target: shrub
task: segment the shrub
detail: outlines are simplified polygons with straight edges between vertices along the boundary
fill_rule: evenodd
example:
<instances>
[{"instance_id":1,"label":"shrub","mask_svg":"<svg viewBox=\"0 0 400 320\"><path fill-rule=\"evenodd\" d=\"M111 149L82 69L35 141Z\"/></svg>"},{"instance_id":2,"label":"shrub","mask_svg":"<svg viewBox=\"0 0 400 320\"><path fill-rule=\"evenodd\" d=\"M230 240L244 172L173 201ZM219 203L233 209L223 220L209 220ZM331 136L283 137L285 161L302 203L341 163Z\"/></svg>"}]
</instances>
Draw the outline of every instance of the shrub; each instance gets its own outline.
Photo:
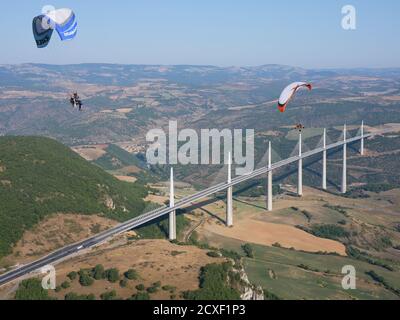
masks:
<instances>
[{"instance_id":1,"label":"shrub","mask_svg":"<svg viewBox=\"0 0 400 320\"><path fill-rule=\"evenodd\" d=\"M75 280L77 278L78 274L77 272L73 271L71 272L66 276L72 281Z\"/></svg>"},{"instance_id":2,"label":"shrub","mask_svg":"<svg viewBox=\"0 0 400 320\"><path fill-rule=\"evenodd\" d=\"M115 283L116 282L120 279L119 270L115 268L113 268L105 271L106 278L107 278L109 282Z\"/></svg>"},{"instance_id":3,"label":"shrub","mask_svg":"<svg viewBox=\"0 0 400 320\"><path fill-rule=\"evenodd\" d=\"M325 204L323 207L330 209L339 213L345 216L346 217L348 217L347 208L340 206L341 205L335 206L336 205Z\"/></svg>"},{"instance_id":4,"label":"shrub","mask_svg":"<svg viewBox=\"0 0 400 320\"><path fill-rule=\"evenodd\" d=\"M377 282L381 283L381 284L385 283L385 282L384 278L378 275L375 271L372 270L365 273L371 277L371 278Z\"/></svg>"},{"instance_id":5,"label":"shrub","mask_svg":"<svg viewBox=\"0 0 400 320\"><path fill-rule=\"evenodd\" d=\"M94 294L84 295L79 295L75 293L71 292L71 293L66 294L64 298L66 300L95 300L95 296Z\"/></svg>"},{"instance_id":6,"label":"shrub","mask_svg":"<svg viewBox=\"0 0 400 320\"><path fill-rule=\"evenodd\" d=\"M207 252L207 255L210 257L216 258L221 256L220 255L219 253L214 251L209 251L211 252Z\"/></svg>"},{"instance_id":7,"label":"shrub","mask_svg":"<svg viewBox=\"0 0 400 320\"><path fill-rule=\"evenodd\" d=\"M311 222L313 216L312 215L309 211L305 210L303 210L302 213L308 221L309 222Z\"/></svg>"},{"instance_id":8,"label":"shrub","mask_svg":"<svg viewBox=\"0 0 400 320\"><path fill-rule=\"evenodd\" d=\"M350 233L340 226L332 224L315 224L311 226L311 230L310 230L312 234L318 237L330 239L335 240L342 238L349 237Z\"/></svg>"},{"instance_id":9,"label":"shrub","mask_svg":"<svg viewBox=\"0 0 400 320\"><path fill-rule=\"evenodd\" d=\"M254 255L252 246L249 244L245 244L241 246L243 247L242 248L244 252L248 258L254 258Z\"/></svg>"},{"instance_id":10,"label":"shrub","mask_svg":"<svg viewBox=\"0 0 400 320\"><path fill-rule=\"evenodd\" d=\"M221 253L223 257L229 258L234 260L237 261L235 260L240 260L241 258L240 254L237 253L237 252L230 250L221 249Z\"/></svg>"},{"instance_id":11,"label":"shrub","mask_svg":"<svg viewBox=\"0 0 400 320\"><path fill-rule=\"evenodd\" d=\"M90 277L90 276L86 270L80 270L78 274L79 274L79 283L83 286L90 286L94 283L94 279Z\"/></svg>"},{"instance_id":12,"label":"shrub","mask_svg":"<svg viewBox=\"0 0 400 320\"><path fill-rule=\"evenodd\" d=\"M364 186L361 187L362 190L371 192L378 193L385 192L393 189L397 187L397 186L390 184L381 183L383 184L374 183L376 184L368 184Z\"/></svg>"},{"instance_id":13,"label":"shrub","mask_svg":"<svg viewBox=\"0 0 400 320\"><path fill-rule=\"evenodd\" d=\"M385 236L381 238L380 241L383 247L386 248L393 247L393 245L392 241L389 237Z\"/></svg>"},{"instance_id":14,"label":"shrub","mask_svg":"<svg viewBox=\"0 0 400 320\"><path fill-rule=\"evenodd\" d=\"M130 269L124 273L124 275L127 279L132 280L137 280L138 278L138 274L135 269Z\"/></svg>"},{"instance_id":15,"label":"shrub","mask_svg":"<svg viewBox=\"0 0 400 320\"><path fill-rule=\"evenodd\" d=\"M236 289L232 287L230 282L228 280L228 274L232 269L232 265L229 263L225 263L223 264L210 264L206 266L201 268L200 275L200 289L193 291L187 291L183 293L183 298L190 300L240 300L240 293Z\"/></svg>"},{"instance_id":16,"label":"shrub","mask_svg":"<svg viewBox=\"0 0 400 320\"><path fill-rule=\"evenodd\" d=\"M299 264L298 267L302 269L316 272L320 272L320 270L315 268L312 268L307 265L301 264Z\"/></svg>"},{"instance_id":17,"label":"shrub","mask_svg":"<svg viewBox=\"0 0 400 320\"><path fill-rule=\"evenodd\" d=\"M158 292L158 288L154 287L149 287L148 289L147 287L147 292L151 294Z\"/></svg>"},{"instance_id":18,"label":"shrub","mask_svg":"<svg viewBox=\"0 0 400 320\"><path fill-rule=\"evenodd\" d=\"M99 264L95 266L95 267L92 271L92 275L94 279L99 280L104 279L105 277L105 272L104 267L100 264Z\"/></svg>"},{"instance_id":19,"label":"shrub","mask_svg":"<svg viewBox=\"0 0 400 320\"><path fill-rule=\"evenodd\" d=\"M79 299L79 295L75 293L71 292L71 293L66 294L64 298L66 300L82 300L80 299Z\"/></svg>"},{"instance_id":20,"label":"shrub","mask_svg":"<svg viewBox=\"0 0 400 320\"><path fill-rule=\"evenodd\" d=\"M48 291L42 288L41 280L37 279L34 278L32 279L23 280L19 286L16 292L15 297L16 300L48 300L52 299L48 296Z\"/></svg>"},{"instance_id":21,"label":"shrub","mask_svg":"<svg viewBox=\"0 0 400 320\"><path fill-rule=\"evenodd\" d=\"M378 275L377 273L372 270L365 273L370 276L373 280L381 284L388 290L392 292L398 296L400 296L400 289L395 288L390 285L383 277Z\"/></svg>"},{"instance_id":22,"label":"shrub","mask_svg":"<svg viewBox=\"0 0 400 320\"><path fill-rule=\"evenodd\" d=\"M127 300L150 300L150 295L146 292L140 292L134 295L130 298Z\"/></svg>"},{"instance_id":23,"label":"shrub","mask_svg":"<svg viewBox=\"0 0 400 320\"><path fill-rule=\"evenodd\" d=\"M347 246L346 251L346 252L349 256L361 261L364 261L372 265L381 266L379 267L385 268L385 269L390 271L394 271L394 268L386 263L372 258L368 254L361 251L351 246Z\"/></svg>"},{"instance_id":24,"label":"shrub","mask_svg":"<svg viewBox=\"0 0 400 320\"><path fill-rule=\"evenodd\" d=\"M176 287L168 285L166 285L162 287L162 290L166 291L175 292L176 288Z\"/></svg>"},{"instance_id":25,"label":"shrub","mask_svg":"<svg viewBox=\"0 0 400 320\"><path fill-rule=\"evenodd\" d=\"M62 288L65 289L69 288L70 287L70 283L68 281L64 281L61 285Z\"/></svg>"},{"instance_id":26,"label":"shrub","mask_svg":"<svg viewBox=\"0 0 400 320\"><path fill-rule=\"evenodd\" d=\"M175 250L171 252L171 255L174 257L179 255L185 253L184 251L177 251Z\"/></svg>"},{"instance_id":27,"label":"shrub","mask_svg":"<svg viewBox=\"0 0 400 320\"><path fill-rule=\"evenodd\" d=\"M145 290L145 286L142 284L140 284L135 287L138 291L142 291Z\"/></svg>"},{"instance_id":28,"label":"shrub","mask_svg":"<svg viewBox=\"0 0 400 320\"><path fill-rule=\"evenodd\" d=\"M124 279L120 280L120 284L119 282L120 287L125 288L126 287L128 283L127 279Z\"/></svg>"},{"instance_id":29,"label":"shrub","mask_svg":"<svg viewBox=\"0 0 400 320\"><path fill-rule=\"evenodd\" d=\"M115 300L117 296L115 290L113 290L109 292L106 292L100 295L100 298L103 300Z\"/></svg>"}]
</instances>

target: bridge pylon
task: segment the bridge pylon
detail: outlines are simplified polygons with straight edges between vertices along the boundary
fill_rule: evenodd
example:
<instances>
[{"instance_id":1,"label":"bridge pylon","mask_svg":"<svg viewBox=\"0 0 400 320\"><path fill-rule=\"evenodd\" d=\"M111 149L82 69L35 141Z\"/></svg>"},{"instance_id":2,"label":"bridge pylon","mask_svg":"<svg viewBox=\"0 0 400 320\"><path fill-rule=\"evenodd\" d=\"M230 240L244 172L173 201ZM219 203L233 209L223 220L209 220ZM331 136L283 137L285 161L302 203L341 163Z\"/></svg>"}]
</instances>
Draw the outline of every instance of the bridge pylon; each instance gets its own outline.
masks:
<instances>
[{"instance_id":1,"label":"bridge pylon","mask_svg":"<svg viewBox=\"0 0 400 320\"><path fill-rule=\"evenodd\" d=\"M171 211L169 214L169 240L174 241L172 240L176 240L176 211ZM174 173L173 168L171 168L170 179L170 199L169 204L170 208L174 207L175 205L174 183Z\"/></svg>"},{"instance_id":2,"label":"bridge pylon","mask_svg":"<svg viewBox=\"0 0 400 320\"><path fill-rule=\"evenodd\" d=\"M298 186L297 191L299 197L303 196L303 170L302 149L302 135L300 132L299 137L299 152L298 171Z\"/></svg>"},{"instance_id":3,"label":"bridge pylon","mask_svg":"<svg viewBox=\"0 0 400 320\"><path fill-rule=\"evenodd\" d=\"M233 225L233 187L231 186L227 188L227 198L226 217L226 223L227 227L232 227ZM232 158L231 153L229 153L228 172L228 177L227 182L229 185L232 181Z\"/></svg>"},{"instance_id":4,"label":"bridge pylon","mask_svg":"<svg viewBox=\"0 0 400 320\"><path fill-rule=\"evenodd\" d=\"M364 121L362 121L361 126L361 138L362 136L361 142L360 153L363 157L364 155Z\"/></svg>"},{"instance_id":5,"label":"bridge pylon","mask_svg":"<svg viewBox=\"0 0 400 320\"><path fill-rule=\"evenodd\" d=\"M271 141L269 142L268 159L268 167L269 171L268 172L267 191L267 210L272 212L273 208L273 174L271 169L272 167L272 154Z\"/></svg>"},{"instance_id":6,"label":"bridge pylon","mask_svg":"<svg viewBox=\"0 0 400 320\"><path fill-rule=\"evenodd\" d=\"M343 145L343 159L342 178L342 182L341 191L343 194L347 193L347 142L346 144L347 138L347 128L345 123L343 131L344 141L345 142Z\"/></svg>"},{"instance_id":7,"label":"bridge pylon","mask_svg":"<svg viewBox=\"0 0 400 320\"><path fill-rule=\"evenodd\" d=\"M324 129L323 138L323 156L322 175L322 188L323 190L327 190L327 161L326 136L326 129Z\"/></svg>"}]
</instances>

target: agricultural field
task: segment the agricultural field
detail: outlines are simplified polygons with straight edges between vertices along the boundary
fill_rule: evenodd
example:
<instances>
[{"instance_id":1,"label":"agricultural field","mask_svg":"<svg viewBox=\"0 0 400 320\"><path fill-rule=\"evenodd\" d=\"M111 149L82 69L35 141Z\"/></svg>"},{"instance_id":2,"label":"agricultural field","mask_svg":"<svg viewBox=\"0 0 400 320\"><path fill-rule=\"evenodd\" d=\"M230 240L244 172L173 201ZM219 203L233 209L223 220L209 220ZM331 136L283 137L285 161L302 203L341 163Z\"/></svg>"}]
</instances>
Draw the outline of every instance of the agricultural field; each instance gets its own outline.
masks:
<instances>
[{"instance_id":1,"label":"agricultural field","mask_svg":"<svg viewBox=\"0 0 400 320\"><path fill-rule=\"evenodd\" d=\"M244 257L244 266L250 281L262 286L265 292L272 294L280 299L309 300L331 299L348 300L359 299L363 300L378 299L399 299L398 295L382 287L380 283L373 280L366 272L374 271L379 275L384 277L395 289L400 287L398 268L395 272L344 256L311 253L270 246L264 246L256 244L251 244L254 254L253 258ZM357 274L357 290L346 291L342 289L341 282L344 276L341 272L343 267L348 265L355 266ZM227 250L242 252L242 247L245 242L214 234L211 243Z\"/></svg>"}]
</instances>

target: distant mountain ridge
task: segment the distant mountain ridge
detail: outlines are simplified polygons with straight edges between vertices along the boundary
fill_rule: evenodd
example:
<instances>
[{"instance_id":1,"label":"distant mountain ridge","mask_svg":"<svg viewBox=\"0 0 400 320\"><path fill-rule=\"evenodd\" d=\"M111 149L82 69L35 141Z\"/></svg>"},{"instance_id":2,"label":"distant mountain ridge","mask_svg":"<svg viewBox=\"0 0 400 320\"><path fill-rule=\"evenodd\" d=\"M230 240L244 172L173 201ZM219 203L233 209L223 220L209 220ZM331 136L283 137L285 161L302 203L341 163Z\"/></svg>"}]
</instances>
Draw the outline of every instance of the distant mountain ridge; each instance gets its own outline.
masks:
<instances>
[{"instance_id":1,"label":"distant mountain ridge","mask_svg":"<svg viewBox=\"0 0 400 320\"><path fill-rule=\"evenodd\" d=\"M397 108L400 94L400 68L384 69L307 69L289 66L270 64L260 66L230 67L183 65L171 66L153 65L92 64L66 65L23 64L19 65L0 65L0 135L37 135L51 137L70 145L117 143L135 140L143 140L147 131L151 128L163 126L172 118L177 119L181 124L193 128L200 124L206 128L211 125L216 128L239 122L239 128L253 128L261 132L302 121L311 106L320 112L323 105L329 110L338 103L347 104L352 111L348 122L360 122L359 115L367 105L377 113L382 109L374 106ZM277 115L274 105L284 87L293 81L309 81L315 85L310 95L300 91L286 116ZM69 94L78 90L84 104L82 113L74 110L69 103ZM325 117L321 113L318 126L336 125L343 120L336 117ZM231 118L228 122L221 120L229 114Z\"/></svg>"},{"instance_id":2,"label":"distant mountain ridge","mask_svg":"<svg viewBox=\"0 0 400 320\"><path fill-rule=\"evenodd\" d=\"M400 68L372 69L365 68L345 69L308 69L284 65L268 64L259 66L243 67L227 67L192 65L134 65L93 63L93 64L59 65L35 64L5 65L0 65L0 86L27 85L32 82L36 82L36 86L40 87L37 82L50 83L56 76L60 79L68 79L79 82L108 85L130 85L140 80L147 79L153 79L161 76L167 80L183 84L200 85L206 85L238 80L240 78L260 78L296 80L310 78L319 78L353 74L373 76L383 76L388 75L400 77Z\"/></svg>"}]
</instances>

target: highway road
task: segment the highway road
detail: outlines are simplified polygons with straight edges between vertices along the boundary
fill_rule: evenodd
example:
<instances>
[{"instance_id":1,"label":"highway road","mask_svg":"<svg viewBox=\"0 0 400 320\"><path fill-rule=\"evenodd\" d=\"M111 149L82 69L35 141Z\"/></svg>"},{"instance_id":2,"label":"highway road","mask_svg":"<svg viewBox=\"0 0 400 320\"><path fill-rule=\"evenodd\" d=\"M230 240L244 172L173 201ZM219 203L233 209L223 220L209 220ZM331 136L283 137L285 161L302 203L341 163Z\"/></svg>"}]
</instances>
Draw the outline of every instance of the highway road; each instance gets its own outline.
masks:
<instances>
[{"instance_id":1,"label":"highway road","mask_svg":"<svg viewBox=\"0 0 400 320\"><path fill-rule=\"evenodd\" d=\"M38 270L43 267L57 262L81 251L97 245L105 241L110 238L122 233L141 226L153 220L168 214L172 211L179 209L212 195L225 190L230 187L260 176L269 172L296 162L300 159L300 156L296 156L278 162L273 164L271 168L266 167L256 170L249 174L244 176L240 176L232 179L231 183L224 183L218 184L187 197L183 198L176 202L174 207L164 207L146 213L103 232L97 235L80 242L64 247L36 261L19 267L0 276L0 286ZM361 140L362 138L366 139L374 135L385 133L383 132L372 134L367 134L362 137L360 136L328 145L325 149L330 150L348 144L354 143ZM307 158L322 152L326 150L321 147L310 151L303 153L301 157L303 159Z\"/></svg>"}]
</instances>

